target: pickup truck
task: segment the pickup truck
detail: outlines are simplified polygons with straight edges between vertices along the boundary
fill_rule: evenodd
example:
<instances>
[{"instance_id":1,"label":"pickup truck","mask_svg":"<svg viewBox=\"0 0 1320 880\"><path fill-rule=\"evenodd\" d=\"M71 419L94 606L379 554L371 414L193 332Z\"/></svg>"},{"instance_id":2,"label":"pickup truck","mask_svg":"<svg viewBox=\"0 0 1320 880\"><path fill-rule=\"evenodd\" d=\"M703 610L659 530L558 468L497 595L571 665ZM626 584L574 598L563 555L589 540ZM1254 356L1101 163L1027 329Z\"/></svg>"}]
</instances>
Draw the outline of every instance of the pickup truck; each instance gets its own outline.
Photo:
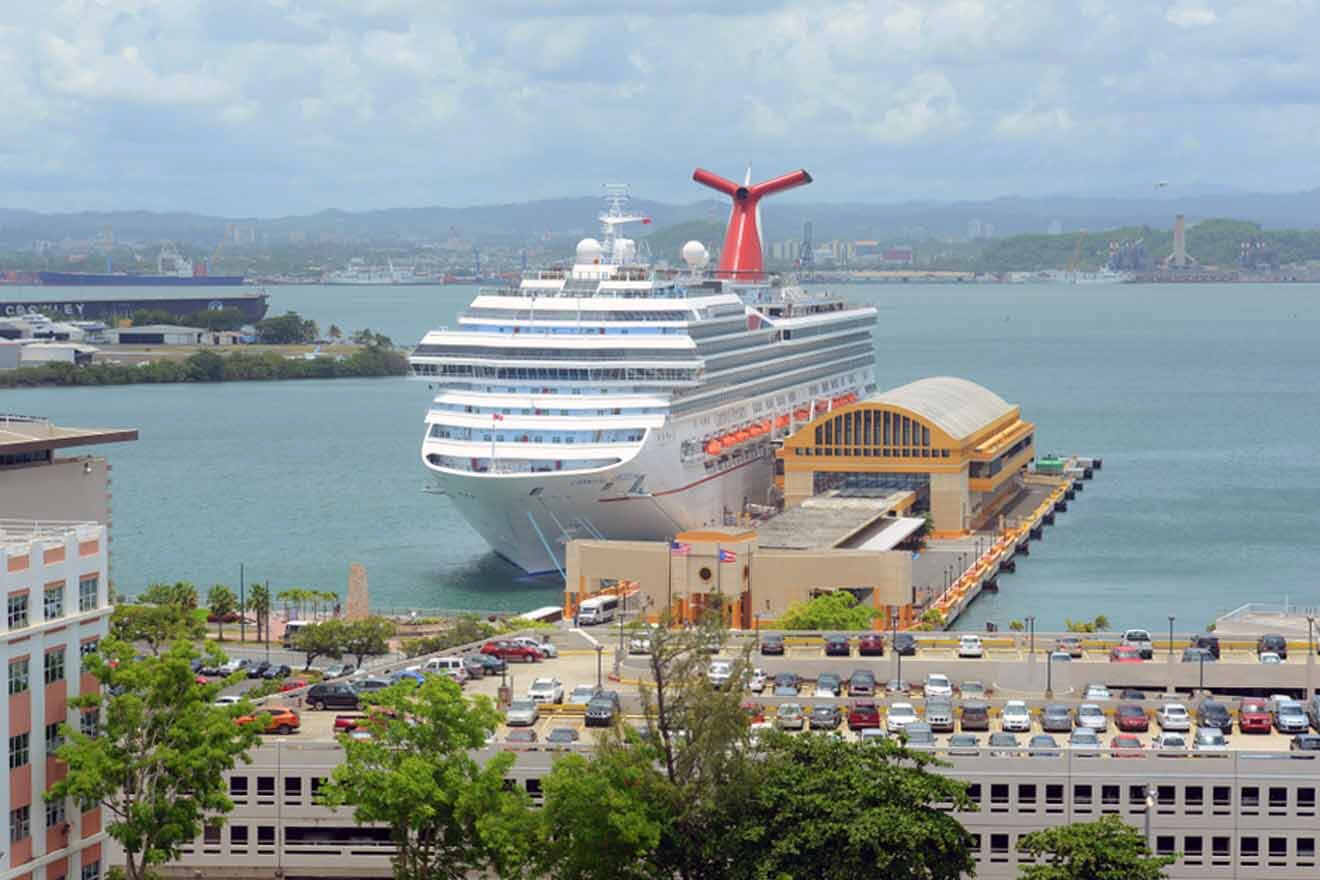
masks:
<instances>
[{"instance_id":1,"label":"pickup truck","mask_svg":"<svg viewBox=\"0 0 1320 880\"><path fill-rule=\"evenodd\" d=\"M1124 632L1121 641L1121 645L1136 648L1141 658L1149 660L1153 658L1153 648L1150 633L1142 629L1129 629Z\"/></svg>"}]
</instances>

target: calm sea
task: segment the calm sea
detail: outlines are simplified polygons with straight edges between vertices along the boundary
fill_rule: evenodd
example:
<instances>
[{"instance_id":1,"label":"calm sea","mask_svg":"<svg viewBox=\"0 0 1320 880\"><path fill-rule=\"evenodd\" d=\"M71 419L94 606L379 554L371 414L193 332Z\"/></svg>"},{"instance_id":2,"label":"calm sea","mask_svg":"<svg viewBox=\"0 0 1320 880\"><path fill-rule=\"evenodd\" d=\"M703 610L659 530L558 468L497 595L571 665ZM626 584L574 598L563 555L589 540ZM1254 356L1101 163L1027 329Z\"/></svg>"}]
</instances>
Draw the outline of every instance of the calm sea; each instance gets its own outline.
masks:
<instances>
[{"instance_id":1,"label":"calm sea","mask_svg":"<svg viewBox=\"0 0 1320 880\"><path fill-rule=\"evenodd\" d=\"M914 286L839 287L840 294L880 307L876 341L881 384L887 387L930 375L956 375L978 382L1016 403L1037 426L1039 451L1102 455L1105 467L994 597L982 598L963 623L970 628L1035 613L1041 629L1102 612L1121 625L1160 625L1171 613L1189 630L1246 601L1320 602L1320 291L1309 285ZM71 425L138 427L141 440L102 449L114 464L114 578L127 593L158 579L237 583L241 562L249 580L343 591L350 561L366 564L375 605L426 608L521 609L558 602L560 585L550 578L526 578L493 555L442 498L425 494L418 447L429 388L413 379L0 391L0 410L37 414ZM369 327L408 344L429 328L449 324L474 293L470 287L271 288L273 314L288 309L348 331Z\"/></svg>"}]
</instances>

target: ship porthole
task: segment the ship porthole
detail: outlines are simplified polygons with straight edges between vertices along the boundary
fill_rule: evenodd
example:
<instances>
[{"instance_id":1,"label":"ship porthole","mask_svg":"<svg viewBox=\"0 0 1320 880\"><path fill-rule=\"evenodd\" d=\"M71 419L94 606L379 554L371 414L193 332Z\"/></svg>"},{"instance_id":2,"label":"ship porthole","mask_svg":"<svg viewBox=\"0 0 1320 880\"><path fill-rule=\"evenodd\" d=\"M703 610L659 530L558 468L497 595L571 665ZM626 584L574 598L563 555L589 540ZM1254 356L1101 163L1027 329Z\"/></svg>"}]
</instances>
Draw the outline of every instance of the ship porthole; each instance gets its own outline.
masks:
<instances>
[{"instance_id":1,"label":"ship porthole","mask_svg":"<svg viewBox=\"0 0 1320 880\"><path fill-rule=\"evenodd\" d=\"M699 570L699 576L703 581L707 581L711 580L712 574L710 567L704 567Z\"/></svg>"}]
</instances>

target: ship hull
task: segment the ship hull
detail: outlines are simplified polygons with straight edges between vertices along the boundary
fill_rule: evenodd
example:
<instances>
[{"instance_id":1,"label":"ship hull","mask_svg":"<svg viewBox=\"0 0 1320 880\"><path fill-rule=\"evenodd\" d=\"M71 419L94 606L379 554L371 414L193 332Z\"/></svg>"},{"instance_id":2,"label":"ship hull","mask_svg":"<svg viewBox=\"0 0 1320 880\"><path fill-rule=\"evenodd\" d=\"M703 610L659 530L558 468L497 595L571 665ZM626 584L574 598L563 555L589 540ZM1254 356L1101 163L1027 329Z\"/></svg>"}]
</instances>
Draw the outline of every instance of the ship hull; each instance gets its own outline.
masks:
<instances>
[{"instance_id":1,"label":"ship hull","mask_svg":"<svg viewBox=\"0 0 1320 880\"><path fill-rule=\"evenodd\" d=\"M209 275L187 276L168 276L80 273L52 272L37 272L37 280L40 284L48 286L79 286L94 287L117 286L177 287L199 286L206 287L231 286L241 286L244 281L244 276Z\"/></svg>"},{"instance_id":2,"label":"ship hull","mask_svg":"<svg viewBox=\"0 0 1320 880\"><path fill-rule=\"evenodd\" d=\"M269 296L263 292L231 296L113 299L29 300L14 302L0 302L0 316L10 317L28 314L44 314L58 319L77 320L95 320L111 322L130 317L138 310L159 310L168 312L180 319L201 312L222 309L237 309L246 321L253 324L266 316Z\"/></svg>"}]
</instances>

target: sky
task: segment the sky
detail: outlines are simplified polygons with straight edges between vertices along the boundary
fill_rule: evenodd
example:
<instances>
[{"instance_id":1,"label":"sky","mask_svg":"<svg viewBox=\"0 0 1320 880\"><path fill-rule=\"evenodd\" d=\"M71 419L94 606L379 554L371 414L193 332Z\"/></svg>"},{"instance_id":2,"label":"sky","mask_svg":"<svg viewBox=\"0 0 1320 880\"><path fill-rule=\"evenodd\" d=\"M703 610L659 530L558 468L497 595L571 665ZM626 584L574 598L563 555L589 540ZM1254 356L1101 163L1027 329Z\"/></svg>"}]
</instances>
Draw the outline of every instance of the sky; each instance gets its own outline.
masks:
<instances>
[{"instance_id":1,"label":"sky","mask_svg":"<svg viewBox=\"0 0 1320 880\"><path fill-rule=\"evenodd\" d=\"M627 182L636 195L672 202L693 202L707 194L689 179L698 164L734 178L751 162L756 179L805 166L817 182L787 198L842 202L949 201L1011 195L1136 193L1163 181L1254 191L1292 191L1320 186L1320 0L998 0L931 0L927 2L598 0L448 2L436 0L3 0L0 11L0 207L56 211L135 209L194 211L236 217L268 217L322 210L485 204L598 193L604 182Z\"/></svg>"}]
</instances>

